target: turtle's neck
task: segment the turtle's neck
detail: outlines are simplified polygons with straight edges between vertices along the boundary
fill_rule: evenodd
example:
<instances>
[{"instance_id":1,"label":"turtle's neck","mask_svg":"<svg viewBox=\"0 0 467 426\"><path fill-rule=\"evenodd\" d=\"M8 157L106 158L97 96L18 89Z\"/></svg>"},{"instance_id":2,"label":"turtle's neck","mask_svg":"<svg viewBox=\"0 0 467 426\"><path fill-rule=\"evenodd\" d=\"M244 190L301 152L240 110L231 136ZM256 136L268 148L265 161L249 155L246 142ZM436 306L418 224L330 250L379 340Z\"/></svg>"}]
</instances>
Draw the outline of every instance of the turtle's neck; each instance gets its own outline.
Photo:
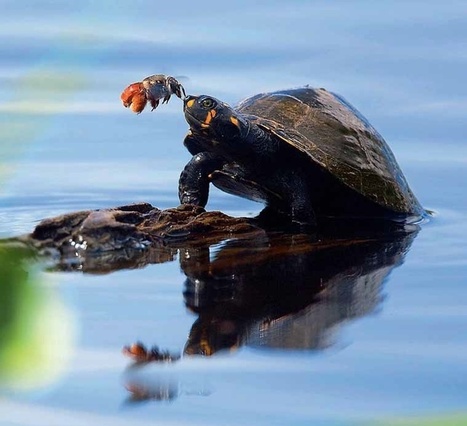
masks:
<instances>
[{"instance_id":1,"label":"turtle's neck","mask_svg":"<svg viewBox=\"0 0 467 426\"><path fill-rule=\"evenodd\" d=\"M250 127L248 132L245 138L245 142L250 146L254 153L258 158L266 158L274 156L278 153L279 149L279 145L278 141L274 138L266 131L254 123L250 122Z\"/></svg>"}]
</instances>

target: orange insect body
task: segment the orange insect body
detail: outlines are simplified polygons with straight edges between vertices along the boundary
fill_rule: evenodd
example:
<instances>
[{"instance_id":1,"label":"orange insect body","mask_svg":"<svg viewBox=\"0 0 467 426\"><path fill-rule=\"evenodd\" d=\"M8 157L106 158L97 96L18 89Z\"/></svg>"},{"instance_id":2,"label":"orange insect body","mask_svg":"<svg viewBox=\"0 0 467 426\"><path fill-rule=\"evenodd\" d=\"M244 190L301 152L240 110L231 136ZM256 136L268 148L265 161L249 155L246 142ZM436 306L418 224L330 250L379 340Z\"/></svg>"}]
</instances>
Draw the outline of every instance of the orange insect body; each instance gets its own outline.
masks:
<instances>
[{"instance_id":1,"label":"orange insect body","mask_svg":"<svg viewBox=\"0 0 467 426\"><path fill-rule=\"evenodd\" d=\"M138 93L133 96L132 101L130 108L132 111L138 114L142 112L146 105L148 100L147 99L145 94L142 94Z\"/></svg>"},{"instance_id":2,"label":"orange insect body","mask_svg":"<svg viewBox=\"0 0 467 426\"><path fill-rule=\"evenodd\" d=\"M125 88L121 95L121 99L125 107L129 107L133 112L138 113L142 112L145 107L148 100L146 96L146 92L141 82L137 82L132 84Z\"/></svg>"}]
</instances>

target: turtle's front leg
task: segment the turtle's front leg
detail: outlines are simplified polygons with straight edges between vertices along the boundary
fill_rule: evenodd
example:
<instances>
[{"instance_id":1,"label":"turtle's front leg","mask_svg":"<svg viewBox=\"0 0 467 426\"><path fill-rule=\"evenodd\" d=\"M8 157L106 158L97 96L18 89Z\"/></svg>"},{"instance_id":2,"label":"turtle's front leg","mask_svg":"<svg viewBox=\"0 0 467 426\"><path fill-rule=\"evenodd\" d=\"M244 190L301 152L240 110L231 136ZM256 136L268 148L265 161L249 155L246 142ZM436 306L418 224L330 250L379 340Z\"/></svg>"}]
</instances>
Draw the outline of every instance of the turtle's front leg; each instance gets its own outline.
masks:
<instances>
[{"instance_id":1,"label":"turtle's front leg","mask_svg":"<svg viewBox=\"0 0 467 426\"><path fill-rule=\"evenodd\" d=\"M207 204L209 191L210 174L216 170L221 169L226 160L215 154L207 152L200 152L195 155L185 167L181 174L179 181L179 199L181 204L193 204L203 207Z\"/></svg>"}]
</instances>

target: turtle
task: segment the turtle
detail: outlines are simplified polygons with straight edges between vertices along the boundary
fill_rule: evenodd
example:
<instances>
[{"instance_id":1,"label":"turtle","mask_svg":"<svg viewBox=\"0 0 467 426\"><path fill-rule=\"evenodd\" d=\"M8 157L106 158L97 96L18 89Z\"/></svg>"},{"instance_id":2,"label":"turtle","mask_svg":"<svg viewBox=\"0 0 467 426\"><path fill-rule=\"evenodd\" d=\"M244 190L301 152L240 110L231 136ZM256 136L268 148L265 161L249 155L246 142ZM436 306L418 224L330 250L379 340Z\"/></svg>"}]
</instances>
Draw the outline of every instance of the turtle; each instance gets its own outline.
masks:
<instances>
[{"instance_id":1,"label":"turtle","mask_svg":"<svg viewBox=\"0 0 467 426\"><path fill-rule=\"evenodd\" d=\"M193 204L204 207L207 203L210 183L228 193L266 204L264 211L282 213L292 222L315 226L324 218L341 219L379 219L405 223L418 221L425 215L424 210L410 188L390 148L383 138L361 113L342 97L325 89L306 86L258 94L243 100L235 108L209 95L189 95L183 98L184 116L190 128L183 144L193 156L180 175L179 186L180 204Z\"/></svg>"},{"instance_id":2,"label":"turtle","mask_svg":"<svg viewBox=\"0 0 467 426\"><path fill-rule=\"evenodd\" d=\"M183 110L190 129L183 143L193 157L182 171L179 182L180 203L206 207L210 182L225 192L267 204L260 217L268 217L268 213L278 214L300 224L316 225L323 218L354 219L381 219L402 223L415 222L425 217L426 213L411 190L391 150L383 138L361 113L341 96L322 88L316 89L309 86L258 94L244 100L234 107L208 95L187 96L183 87L174 77L158 74L126 87L121 96L124 105L139 114L149 101L155 110L161 98L165 104L173 93L183 101Z\"/></svg>"}]
</instances>

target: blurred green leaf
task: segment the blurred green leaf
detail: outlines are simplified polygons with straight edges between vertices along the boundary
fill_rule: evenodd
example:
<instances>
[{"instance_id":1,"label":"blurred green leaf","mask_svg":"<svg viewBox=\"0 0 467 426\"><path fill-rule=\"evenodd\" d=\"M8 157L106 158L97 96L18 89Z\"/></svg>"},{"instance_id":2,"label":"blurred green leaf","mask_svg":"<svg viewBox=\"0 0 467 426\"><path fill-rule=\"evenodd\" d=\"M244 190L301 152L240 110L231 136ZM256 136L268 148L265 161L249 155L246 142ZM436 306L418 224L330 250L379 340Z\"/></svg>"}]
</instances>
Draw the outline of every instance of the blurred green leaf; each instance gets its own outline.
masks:
<instances>
[{"instance_id":1,"label":"blurred green leaf","mask_svg":"<svg viewBox=\"0 0 467 426\"><path fill-rule=\"evenodd\" d=\"M55 380L65 367L69 356L75 334L73 316L61 301L52 286L42 284L37 266L34 263L34 253L28 249L0 246L0 306L0 387L4 389L28 388L45 385Z\"/></svg>"}]
</instances>

